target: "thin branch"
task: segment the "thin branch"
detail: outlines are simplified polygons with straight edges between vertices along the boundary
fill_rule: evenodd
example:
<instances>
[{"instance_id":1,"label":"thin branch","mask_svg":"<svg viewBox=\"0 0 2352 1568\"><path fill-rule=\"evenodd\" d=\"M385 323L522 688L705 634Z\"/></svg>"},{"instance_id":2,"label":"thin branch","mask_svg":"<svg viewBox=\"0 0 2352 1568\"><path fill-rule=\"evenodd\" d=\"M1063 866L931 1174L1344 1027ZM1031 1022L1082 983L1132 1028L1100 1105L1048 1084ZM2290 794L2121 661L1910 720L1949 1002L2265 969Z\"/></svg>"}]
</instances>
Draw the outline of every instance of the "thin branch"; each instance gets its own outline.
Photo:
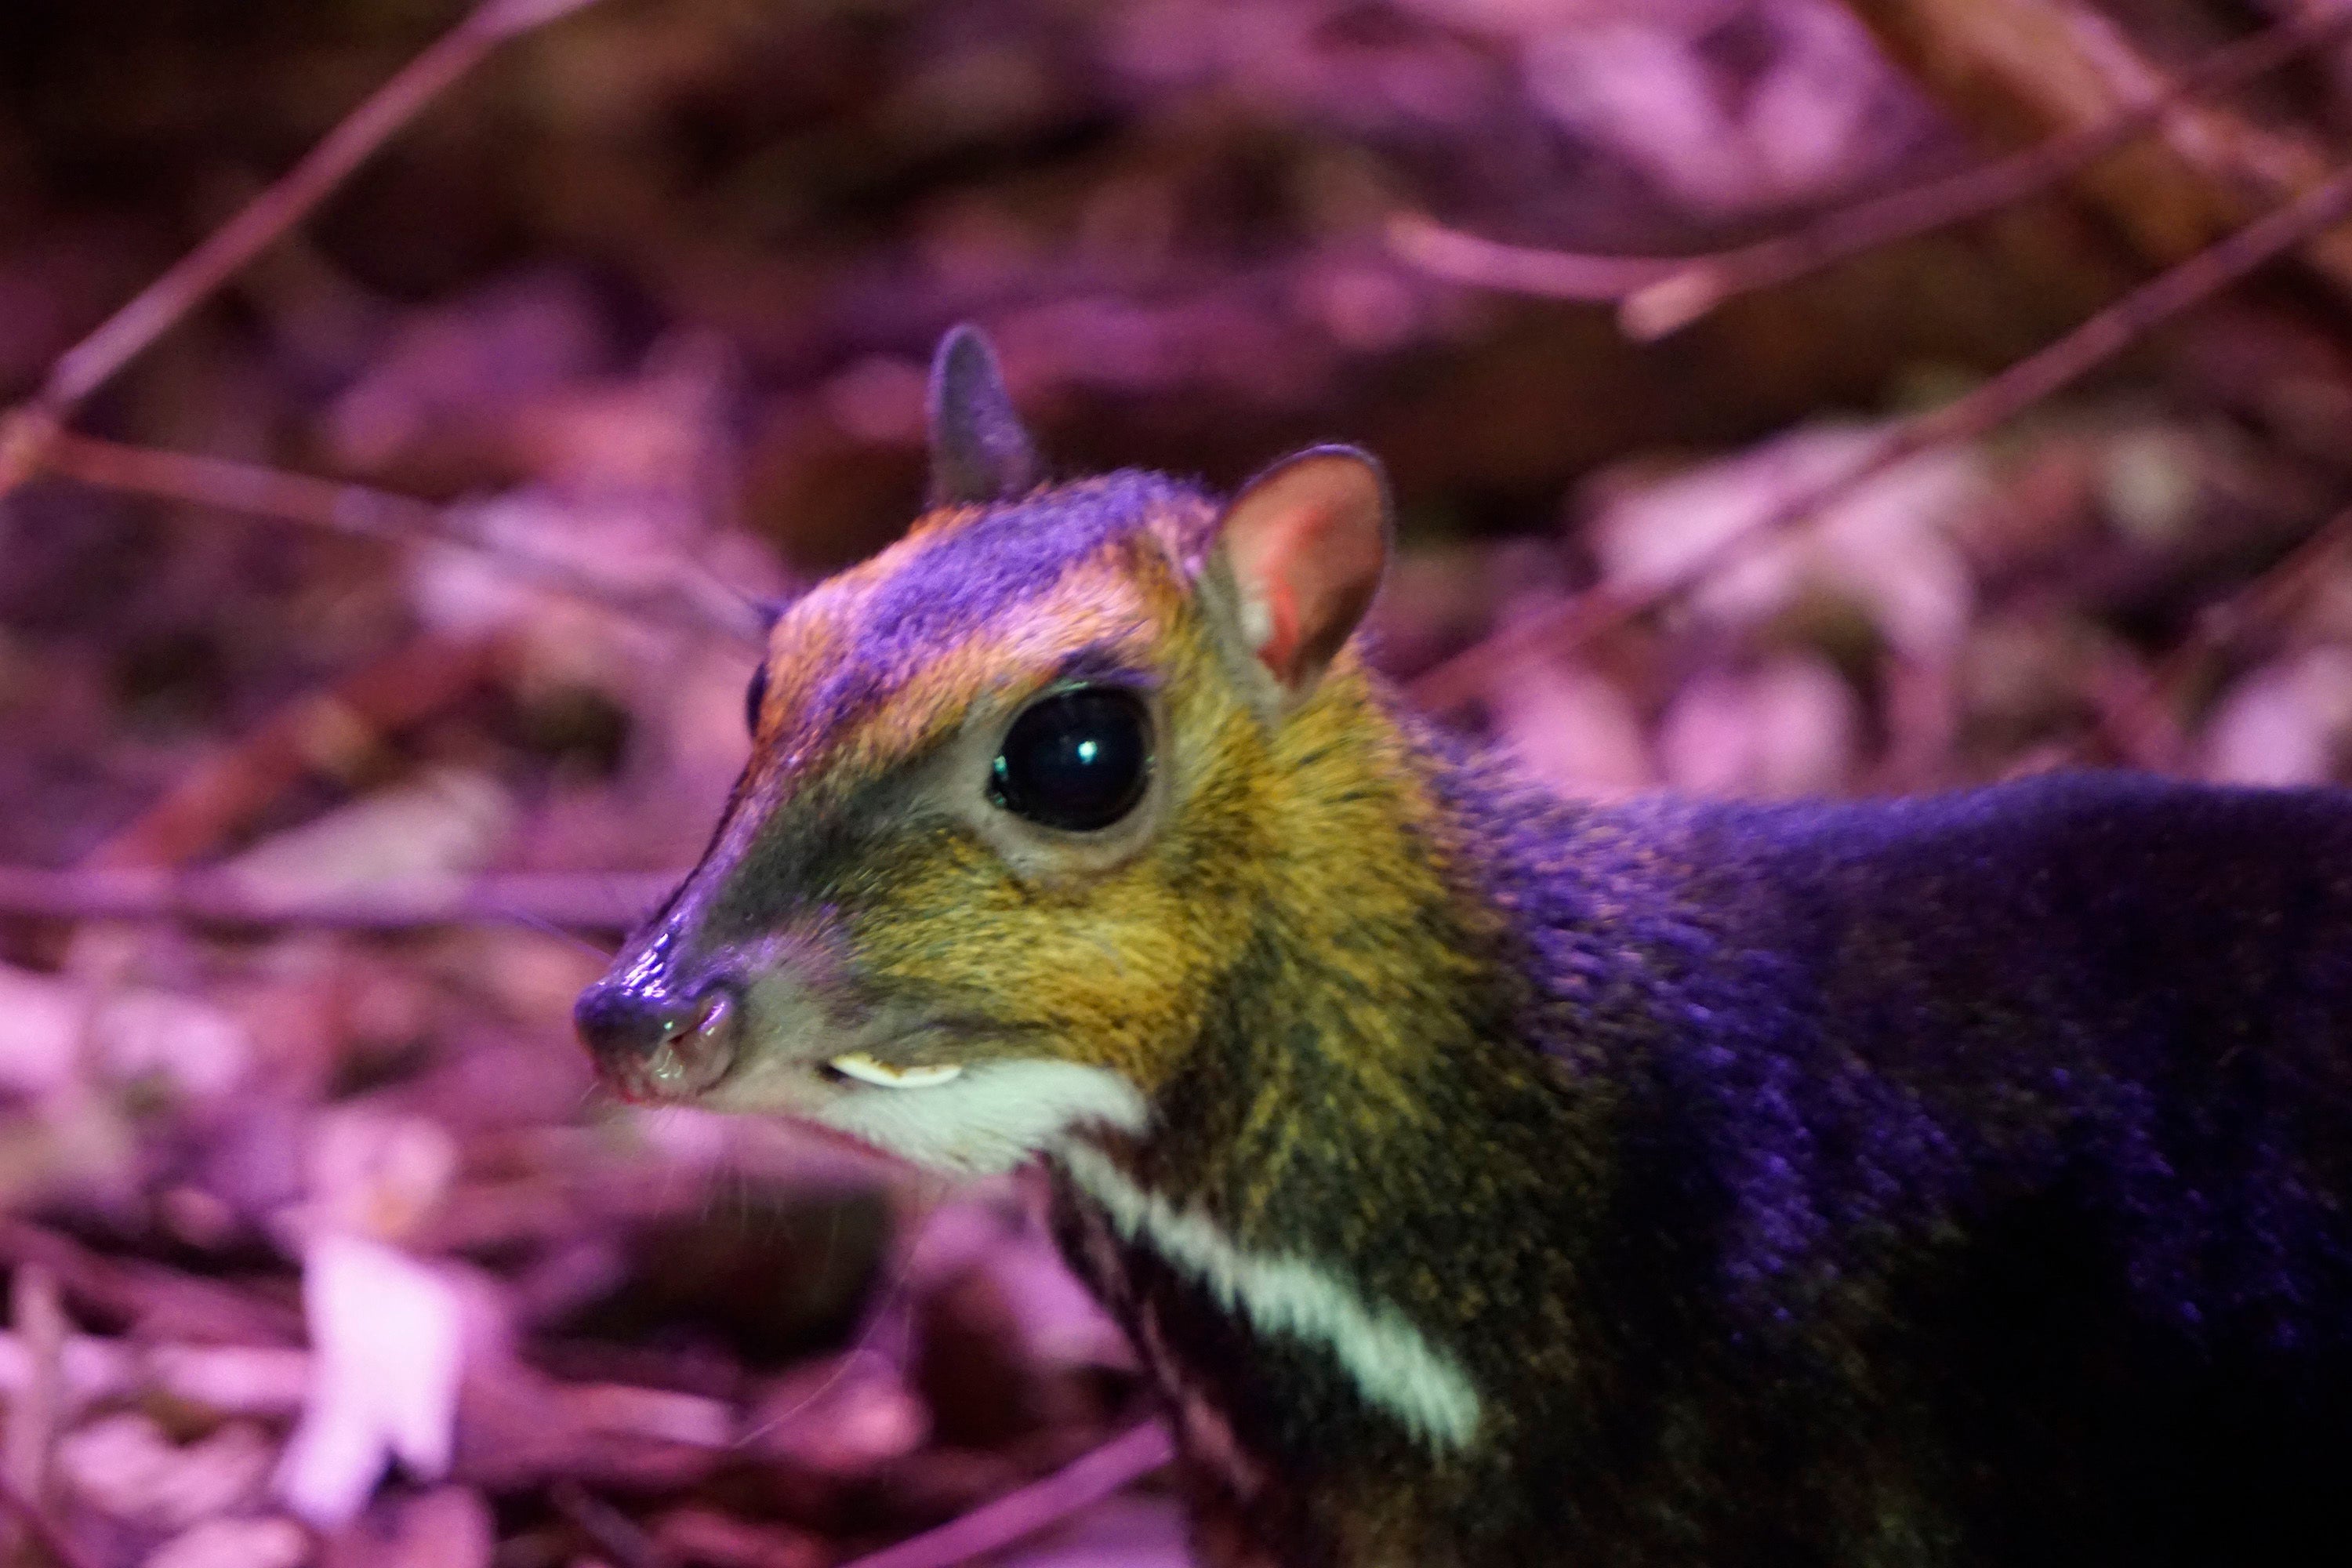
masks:
<instances>
[{"instance_id":1,"label":"thin branch","mask_svg":"<svg viewBox=\"0 0 2352 1568\"><path fill-rule=\"evenodd\" d=\"M30 478L79 405L240 268L302 220L352 172L446 89L469 71L501 41L578 10L592 0L483 0L482 4L388 79L323 137L300 161L54 363L39 391L25 405L0 415L0 498Z\"/></svg>"},{"instance_id":2,"label":"thin branch","mask_svg":"<svg viewBox=\"0 0 2352 1568\"><path fill-rule=\"evenodd\" d=\"M656 591L621 585L561 561L489 545L447 511L403 496L220 459L156 451L71 434L66 422L85 399L257 255L284 236L401 128L505 39L578 10L592 0L486 0L382 85L278 180L55 363L41 389L29 403L0 416L0 498L42 470L105 489L206 505L380 538L435 540L478 553L544 587L642 619L756 644L759 626L751 606L689 591L682 579Z\"/></svg>"},{"instance_id":3,"label":"thin branch","mask_svg":"<svg viewBox=\"0 0 2352 1568\"><path fill-rule=\"evenodd\" d=\"M2199 611L2186 634L2149 668L2112 659L2085 674L2085 688L2097 721L2090 736L2066 749L2074 756L2086 752L2089 739L2103 740L2133 765L2158 772L2177 771L2189 752L2189 742L2178 716L2206 662L2224 655L2260 628L2287 625L2299 605L2324 582L2352 539L2352 508L2335 512L2270 567Z\"/></svg>"},{"instance_id":4,"label":"thin branch","mask_svg":"<svg viewBox=\"0 0 2352 1568\"><path fill-rule=\"evenodd\" d=\"M1647 258L1589 255L1504 244L1450 228L1420 215L1401 215L1390 222L1389 243L1399 257L1441 277L1497 289L1574 300L1620 303L1620 327L1635 341L1652 341L1677 331L1733 298L1786 282L1839 261L1936 228L2003 209L2035 195L2156 129L2185 100L2230 91L2352 31L2352 11L2314 6L2301 16L2217 50L2161 94L2095 125L2055 136L2018 153L1824 215L1794 231L1700 257Z\"/></svg>"},{"instance_id":5,"label":"thin branch","mask_svg":"<svg viewBox=\"0 0 2352 1568\"><path fill-rule=\"evenodd\" d=\"M2187 635L2161 659L2155 680L2166 694L2177 697L2205 659L2227 652L2259 627L2279 626L2319 584L2352 541L2352 508L2336 512L2269 567L2221 599L2200 610Z\"/></svg>"},{"instance_id":6,"label":"thin branch","mask_svg":"<svg viewBox=\"0 0 2352 1568\"><path fill-rule=\"evenodd\" d=\"M163 451L61 431L53 435L39 465L52 474L96 488L258 516L351 534L401 542L425 540L474 552L543 588L635 618L757 647L760 640L759 618L749 603L685 590L682 581L650 589L619 584L553 557L491 545L450 510L401 494L216 458Z\"/></svg>"},{"instance_id":7,"label":"thin branch","mask_svg":"<svg viewBox=\"0 0 2352 1568\"><path fill-rule=\"evenodd\" d=\"M57 1274L40 1263L24 1262L15 1269L9 1286L12 1327L24 1355L26 1376L8 1399L4 1446L0 1444L0 1473L14 1494L37 1504L48 1494L51 1458L60 1420L69 1410L63 1360L70 1326L65 1312ZM2 1531L13 1547L17 1530Z\"/></svg>"},{"instance_id":8,"label":"thin branch","mask_svg":"<svg viewBox=\"0 0 2352 1568\"><path fill-rule=\"evenodd\" d=\"M56 362L35 403L51 415L63 417L253 258L285 235L417 113L507 38L579 9L590 0L488 0L379 87L281 177Z\"/></svg>"},{"instance_id":9,"label":"thin branch","mask_svg":"<svg viewBox=\"0 0 2352 1568\"><path fill-rule=\"evenodd\" d=\"M87 1311L131 1324L141 1338L184 1338L237 1346L289 1346L301 1342L305 1327L299 1309L258 1292L148 1260L102 1254L56 1230L15 1219L0 1218L0 1258L13 1268L37 1267L51 1273L68 1297Z\"/></svg>"},{"instance_id":10,"label":"thin branch","mask_svg":"<svg viewBox=\"0 0 2352 1568\"><path fill-rule=\"evenodd\" d=\"M1927 451L1976 438L2107 361L2151 331L2352 214L2352 168L2347 168L2126 295L2043 349L2007 368L1957 400L1886 430L1843 474L1785 500L1654 583L1622 588L1599 587L1477 644L1423 674L1410 687L1415 699L1433 711L1445 712L1473 699L1499 673L1538 649L1575 647L1669 602L1769 540L1831 509L1904 461Z\"/></svg>"},{"instance_id":11,"label":"thin branch","mask_svg":"<svg viewBox=\"0 0 2352 1568\"><path fill-rule=\"evenodd\" d=\"M2179 773L2187 762L2189 743L2165 692L2146 665L2121 648L2107 647L2094 650L2076 672L2074 688L2090 710L2090 732L2106 744L2114 755L2134 768L2158 773Z\"/></svg>"},{"instance_id":12,"label":"thin branch","mask_svg":"<svg viewBox=\"0 0 2352 1568\"><path fill-rule=\"evenodd\" d=\"M930 1531L846 1564L844 1568L946 1568L1004 1546L1098 1501L1169 1462L1175 1455L1167 1429L1156 1422L1145 1424L1092 1451L1055 1473Z\"/></svg>"},{"instance_id":13,"label":"thin branch","mask_svg":"<svg viewBox=\"0 0 2352 1568\"><path fill-rule=\"evenodd\" d=\"M307 688L174 774L162 792L78 859L79 869L152 869L199 865L221 857L231 841L299 781L317 777L353 785L379 763L388 743L503 678L509 637L495 631L449 636L427 631L333 677L323 688Z\"/></svg>"},{"instance_id":14,"label":"thin branch","mask_svg":"<svg viewBox=\"0 0 2352 1568\"><path fill-rule=\"evenodd\" d=\"M1585 303L1618 303L1670 278L1717 259L1714 257L1645 257L1584 253L1496 241L1449 226L1417 212L1399 212L1389 218L1385 234L1390 249L1402 259L1442 279L1491 289Z\"/></svg>"},{"instance_id":15,"label":"thin branch","mask_svg":"<svg viewBox=\"0 0 2352 1568\"><path fill-rule=\"evenodd\" d=\"M476 878L418 879L324 890L274 887L232 871L183 872L133 869L52 869L0 866L0 915L71 920L156 920L244 926L300 926L388 931L453 925L520 923L569 929L622 931L633 926L682 880L682 873L513 872Z\"/></svg>"},{"instance_id":16,"label":"thin branch","mask_svg":"<svg viewBox=\"0 0 2352 1568\"><path fill-rule=\"evenodd\" d=\"M548 1488L549 1502L620 1568L669 1568L674 1559L625 1513L592 1494L574 1479L565 1478Z\"/></svg>"}]
</instances>

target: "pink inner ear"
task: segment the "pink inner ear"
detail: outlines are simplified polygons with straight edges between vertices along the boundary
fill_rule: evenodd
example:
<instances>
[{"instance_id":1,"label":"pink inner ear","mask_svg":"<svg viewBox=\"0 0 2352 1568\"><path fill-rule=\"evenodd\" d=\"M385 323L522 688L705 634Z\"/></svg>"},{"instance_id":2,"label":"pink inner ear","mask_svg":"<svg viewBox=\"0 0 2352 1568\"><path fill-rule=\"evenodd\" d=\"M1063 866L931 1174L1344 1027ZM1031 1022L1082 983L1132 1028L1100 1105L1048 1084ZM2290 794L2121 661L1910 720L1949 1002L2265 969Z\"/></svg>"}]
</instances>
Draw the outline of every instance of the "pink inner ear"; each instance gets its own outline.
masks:
<instances>
[{"instance_id":1,"label":"pink inner ear","mask_svg":"<svg viewBox=\"0 0 2352 1568\"><path fill-rule=\"evenodd\" d=\"M1300 455L1251 484L1229 509L1223 529L1223 546L1246 605L1262 619L1247 628L1262 663L1284 684L1296 689L1312 681L1343 644L1370 603L1383 564L1386 546L1386 504L1379 471L1368 458L1349 449L1321 449Z\"/></svg>"},{"instance_id":2,"label":"pink inner ear","mask_svg":"<svg viewBox=\"0 0 2352 1568\"><path fill-rule=\"evenodd\" d=\"M1279 675L1295 663L1298 646L1298 614L1288 583L1277 577L1263 584L1260 609L1265 617L1263 633L1258 637L1255 650L1261 660Z\"/></svg>"}]
</instances>

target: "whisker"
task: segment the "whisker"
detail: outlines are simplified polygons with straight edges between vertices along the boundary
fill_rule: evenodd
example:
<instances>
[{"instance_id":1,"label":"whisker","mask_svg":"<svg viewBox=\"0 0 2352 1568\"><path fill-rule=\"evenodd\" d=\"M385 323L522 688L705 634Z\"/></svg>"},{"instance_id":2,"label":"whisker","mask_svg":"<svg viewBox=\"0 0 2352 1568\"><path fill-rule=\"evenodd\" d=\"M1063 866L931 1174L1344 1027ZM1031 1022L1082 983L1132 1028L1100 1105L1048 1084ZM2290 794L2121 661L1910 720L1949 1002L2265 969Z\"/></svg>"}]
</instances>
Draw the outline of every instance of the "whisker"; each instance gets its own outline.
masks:
<instances>
[{"instance_id":1,"label":"whisker","mask_svg":"<svg viewBox=\"0 0 2352 1568\"><path fill-rule=\"evenodd\" d=\"M501 921L530 929L604 959L609 959L618 951L618 941L608 945L593 941L573 929L530 911L509 907L499 907L489 911Z\"/></svg>"},{"instance_id":2,"label":"whisker","mask_svg":"<svg viewBox=\"0 0 2352 1568\"><path fill-rule=\"evenodd\" d=\"M874 1347L887 1326L905 1308L910 1306L916 1271L914 1265L928 1227L919 1220L907 1250L894 1264L857 1335L832 1372L817 1386L786 1410L737 1436L732 1447L741 1448L761 1440L793 1422L824 1398L863 1361L870 1357L896 1376L904 1373L898 1361ZM950 1188L947 1179L920 1172L911 1184L919 1208L926 1219Z\"/></svg>"}]
</instances>

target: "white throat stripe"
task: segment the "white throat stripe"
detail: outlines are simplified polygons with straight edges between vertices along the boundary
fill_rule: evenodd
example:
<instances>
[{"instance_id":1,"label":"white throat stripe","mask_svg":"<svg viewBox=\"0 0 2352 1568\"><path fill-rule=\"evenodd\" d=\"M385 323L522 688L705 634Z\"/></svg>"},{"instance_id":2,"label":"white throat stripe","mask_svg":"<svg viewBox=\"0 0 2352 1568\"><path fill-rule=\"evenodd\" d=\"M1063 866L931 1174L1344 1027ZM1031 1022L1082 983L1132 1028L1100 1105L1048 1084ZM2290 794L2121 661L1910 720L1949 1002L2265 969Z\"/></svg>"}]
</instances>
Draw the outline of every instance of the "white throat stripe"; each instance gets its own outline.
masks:
<instances>
[{"instance_id":1,"label":"white throat stripe","mask_svg":"<svg viewBox=\"0 0 2352 1568\"><path fill-rule=\"evenodd\" d=\"M1461 1366L1433 1347L1392 1305L1368 1304L1334 1276L1300 1258L1248 1253L1234 1245L1212 1222L1133 1184L1113 1162L1083 1143L1071 1143L1058 1153L1076 1184L1105 1210L1119 1235L1129 1243L1148 1247L1208 1290L1223 1308L1242 1311L1259 1331L1309 1341L1332 1352L1367 1401L1388 1412L1423 1440L1442 1447L1466 1448L1479 1422L1482 1403Z\"/></svg>"}]
</instances>

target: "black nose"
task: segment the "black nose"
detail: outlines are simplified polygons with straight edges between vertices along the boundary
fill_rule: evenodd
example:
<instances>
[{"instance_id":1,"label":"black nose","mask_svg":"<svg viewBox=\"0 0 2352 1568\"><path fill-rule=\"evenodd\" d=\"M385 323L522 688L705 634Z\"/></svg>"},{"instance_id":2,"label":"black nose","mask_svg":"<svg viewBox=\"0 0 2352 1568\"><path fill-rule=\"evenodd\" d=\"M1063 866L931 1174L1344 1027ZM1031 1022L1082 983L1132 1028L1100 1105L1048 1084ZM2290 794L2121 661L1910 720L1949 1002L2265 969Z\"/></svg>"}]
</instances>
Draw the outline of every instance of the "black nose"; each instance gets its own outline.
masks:
<instances>
[{"instance_id":1,"label":"black nose","mask_svg":"<svg viewBox=\"0 0 2352 1568\"><path fill-rule=\"evenodd\" d=\"M649 1100L686 1098L713 1087L734 1064L739 1004L731 988L721 982L686 993L665 990L609 976L584 992L574 1007L575 1026L608 1082L626 1099Z\"/></svg>"}]
</instances>

